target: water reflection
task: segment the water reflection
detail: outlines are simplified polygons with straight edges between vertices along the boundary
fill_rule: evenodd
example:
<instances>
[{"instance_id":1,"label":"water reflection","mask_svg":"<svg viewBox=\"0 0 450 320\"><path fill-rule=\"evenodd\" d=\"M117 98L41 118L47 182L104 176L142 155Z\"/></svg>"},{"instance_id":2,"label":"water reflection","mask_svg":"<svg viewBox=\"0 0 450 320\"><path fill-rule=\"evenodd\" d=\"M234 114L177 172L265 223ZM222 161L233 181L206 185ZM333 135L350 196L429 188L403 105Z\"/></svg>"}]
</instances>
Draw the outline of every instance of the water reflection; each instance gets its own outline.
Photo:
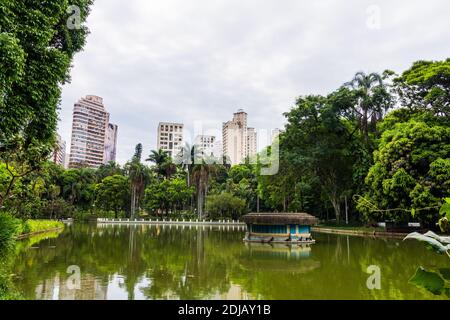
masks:
<instances>
[{"instance_id":1,"label":"water reflection","mask_svg":"<svg viewBox=\"0 0 450 320\"><path fill-rule=\"evenodd\" d=\"M240 256L241 265L246 269L250 271L257 268L269 271L276 271L282 273L307 273L320 267L320 262L310 257L312 249L310 245L294 245L272 244L246 243L246 246L249 252L243 252Z\"/></svg>"},{"instance_id":2,"label":"water reflection","mask_svg":"<svg viewBox=\"0 0 450 320\"><path fill-rule=\"evenodd\" d=\"M47 239L32 246L36 249L23 248L15 261L14 269L16 285L27 299L313 299L317 298L334 299L432 299L439 298L408 284L408 280L418 265L448 265L448 260L425 250L422 246L412 243L402 243L398 241L316 234L317 244L310 246L292 246L246 243L242 241L246 229L236 226L159 226L137 225L133 226L72 224L56 239ZM368 275L365 271L369 265L379 265L382 271L382 290L367 290L366 283ZM81 274L80 289L70 290L67 285L71 275L67 273L67 268L72 265L80 266Z\"/></svg>"}]
</instances>

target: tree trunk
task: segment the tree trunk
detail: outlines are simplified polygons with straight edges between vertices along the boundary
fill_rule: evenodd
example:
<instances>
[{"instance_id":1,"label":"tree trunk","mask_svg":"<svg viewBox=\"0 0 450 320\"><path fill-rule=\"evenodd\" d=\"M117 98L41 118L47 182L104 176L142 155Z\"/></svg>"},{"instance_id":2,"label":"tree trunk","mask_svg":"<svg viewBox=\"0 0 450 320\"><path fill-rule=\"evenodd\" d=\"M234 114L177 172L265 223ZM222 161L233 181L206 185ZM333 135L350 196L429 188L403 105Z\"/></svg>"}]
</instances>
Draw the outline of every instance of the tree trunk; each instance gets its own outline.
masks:
<instances>
[{"instance_id":1,"label":"tree trunk","mask_svg":"<svg viewBox=\"0 0 450 320\"><path fill-rule=\"evenodd\" d=\"M349 224L348 217L348 207L347 196L345 196L345 208L346 222L347 226Z\"/></svg>"},{"instance_id":2,"label":"tree trunk","mask_svg":"<svg viewBox=\"0 0 450 320\"><path fill-rule=\"evenodd\" d=\"M131 204L131 209L130 218L133 219L134 219L135 213L136 197L136 190L135 186L132 187Z\"/></svg>"},{"instance_id":3,"label":"tree trunk","mask_svg":"<svg viewBox=\"0 0 450 320\"><path fill-rule=\"evenodd\" d=\"M203 213L203 192L200 188L198 195L198 201L197 205L198 215L199 220L201 220Z\"/></svg>"},{"instance_id":4,"label":"tree trunk","mask_svg":"<svg viewBox=\"0 0 450 320\"><path fill-rule=\"evenodd\" d=\"M11 191L16 178L16 177L13 176L4 194L0 196L0 208L3 207L4 200L9 197Z\"/></svg>"},{"instance_id":5,"label":"tree trunk","mask_svg":"<svg viewBox=\"0 0 450 320\"><path fill-rule=\"evenodd\" d=\"M340 205L339 200L335 197L333 197L330 199L332 204L335 211L336 218L338 225L340 221Z\"/></svg>"},{"instance_id":6,"label":"tree trunk","mask_svg":"<svg viewBox=\"0 0 450 320\"><path fill-rule=\"evenodd\" d=\"M190 186L190 176L189 167L187 170L187 184L189 188Z\"/></svg>"}]
</instances>

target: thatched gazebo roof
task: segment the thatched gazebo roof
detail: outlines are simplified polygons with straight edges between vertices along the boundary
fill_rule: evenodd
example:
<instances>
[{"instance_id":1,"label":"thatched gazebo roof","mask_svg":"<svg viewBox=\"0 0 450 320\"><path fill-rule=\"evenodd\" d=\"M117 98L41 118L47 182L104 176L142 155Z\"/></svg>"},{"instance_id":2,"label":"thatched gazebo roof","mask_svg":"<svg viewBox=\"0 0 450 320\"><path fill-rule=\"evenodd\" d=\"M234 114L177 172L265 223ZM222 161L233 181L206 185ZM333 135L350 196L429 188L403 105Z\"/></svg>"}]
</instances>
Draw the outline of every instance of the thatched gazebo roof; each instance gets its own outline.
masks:
<instances>
[{"instance_id":1,"label":"thatched gazebo roof","mask_svg":"<svg viewBox=\"0 0 450 320\"><path fill-rule=\"evenodd\" d=\"M316 225L318 223L318 219L310 214L304 213L251 213L243 216L242 219L246 224L269 224L273 225L280 224L284 225L291 224L307 225L308 226Z\"/></svg>"}]
</instances>

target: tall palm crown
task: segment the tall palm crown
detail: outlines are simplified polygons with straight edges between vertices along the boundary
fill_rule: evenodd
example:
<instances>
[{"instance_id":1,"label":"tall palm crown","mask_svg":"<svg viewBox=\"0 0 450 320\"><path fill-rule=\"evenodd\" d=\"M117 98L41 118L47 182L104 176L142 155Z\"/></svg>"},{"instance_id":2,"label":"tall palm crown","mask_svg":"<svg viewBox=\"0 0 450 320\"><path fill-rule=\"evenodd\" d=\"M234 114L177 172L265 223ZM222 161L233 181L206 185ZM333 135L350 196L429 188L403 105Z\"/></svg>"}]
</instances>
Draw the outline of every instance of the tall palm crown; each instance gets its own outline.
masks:
<instances>
[{"instance_id":1,"label":"tall palm crown","mask_svg":"<svg viewBox=\"0 0 450 320\"><path fill-rule=\"evenodd\" d=\"M202 163L203 153L202 149L197 145L190 145L189 143L185 143L178 155L176 156L175 161L176 164L181 166L187 173L187 182L189 187L191 184L191 177L193 168L195 164Z\"/></svg>"},{"instance_id":2,"label":"tall palm crown","mask_svg":"<svg viewBox=\"0 0 450 320\"><path fill-rule=\"evenodd\" d=\"M368 141L369 127L374 127L377 122L382 119L384 111L381 104L376 102L374 96L380 93L384 93L386 87L380 74L376 73L371 73L367 74L363 72L358 72L350 82L346 82L344 86L351 88L356 91L358 98L358 104L355 110L358 116L359 126L366 140Z\"/></svg>"},{"instance_id":3,"label":"tall palm crown","mask_svg":"<svg viewBox=\"0 0 450 320\"><path fill-rule=\"evenodd\" d=\"M367 74L361 71L356 73L354 77L351 81L346 83L346 86L350 86L355 89L362 89L365 93L370 94L371 89L377 86L383 86L383 80L381 75L377 73L371 73Z\"/></svg>"},{"instance_id":4,"label":"tall palm crown","mask_svg":"<svg viewBox=\"0 0 450 320\"><path fill-rule=\"evenodd\" d=\"M158 149L160 150L151 150L149 157L145 160L147 161L155 163L153 164L159 165L163 164L169 160L169 158L170 158L168 153L162 149Z\"/></svg>"},{"instance_id":5,"label":"tall palm crown","mask_svg":"<svg viewBox=\"0 0 450 320\"><path fill-rule=\"evenodd\" d=\"M161 149L157 150L153 150L151 151L149 157L145 160L154 163L156 166L156 173L157 173L165 178L169 178L174 174L176 173L176 169L177 169L170 156L167 152Z\"/></svg>"}]
</instances>

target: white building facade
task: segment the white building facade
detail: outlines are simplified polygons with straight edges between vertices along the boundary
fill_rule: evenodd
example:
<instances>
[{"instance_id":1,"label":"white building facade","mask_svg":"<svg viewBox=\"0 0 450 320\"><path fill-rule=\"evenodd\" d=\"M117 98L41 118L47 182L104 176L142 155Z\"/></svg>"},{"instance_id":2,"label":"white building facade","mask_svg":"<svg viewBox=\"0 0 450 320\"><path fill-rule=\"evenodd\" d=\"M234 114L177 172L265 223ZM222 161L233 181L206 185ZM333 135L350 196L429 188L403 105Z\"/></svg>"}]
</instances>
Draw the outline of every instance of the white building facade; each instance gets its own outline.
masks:
<instances>
[{"instance_id":1,"label":"white building facade","mask_svg":"<svg viewBox=\"0 0 450 320\"><path fill-rule=\"evenodd\" d=\"M157 137L157 146L158 150L161 149L165 151L173 158L177 156L181 152L183 145L184 140L183 135L184 125L181 123L176 123L162 122L158 124Z\"/></svg>"},{"instance_id":2,"label":"white building facade","mask_svg":"<svg viewBox=\"0 0 450 320\"><path fill-rule=\"evenodd\" d=\"M232 165L242 164L249 156L256 155L257 149L257 134L255 128L248 128L248 114L241 109L239 109L233 116L233 120L223 123L222 134L223 154Z\"/></svg>"}]
</instances>

